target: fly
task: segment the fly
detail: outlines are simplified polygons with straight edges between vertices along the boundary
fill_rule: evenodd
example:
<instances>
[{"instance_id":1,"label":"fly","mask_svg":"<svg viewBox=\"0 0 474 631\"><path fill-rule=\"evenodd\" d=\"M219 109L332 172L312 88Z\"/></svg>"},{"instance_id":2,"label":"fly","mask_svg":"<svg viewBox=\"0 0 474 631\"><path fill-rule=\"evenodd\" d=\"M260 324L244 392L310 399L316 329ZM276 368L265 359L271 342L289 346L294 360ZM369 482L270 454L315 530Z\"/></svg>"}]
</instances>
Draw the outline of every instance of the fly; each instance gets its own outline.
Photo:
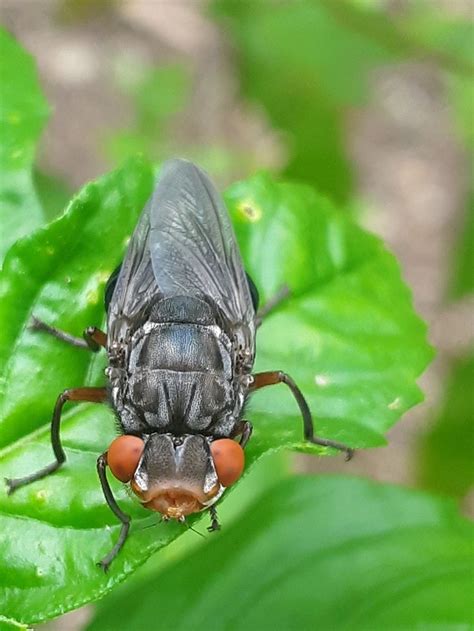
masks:
<instances>
[{"instance_id":1,"label":"fly","mask_svg":"<svg viewBox=\"0 0 474 631\"><path fill-rule=\"evenodd\" d=\"M227 489L238 480L244 470L244 449L252 433L252 423L242 418L245 403L251 394L262 387L283 383L289 387L301 411L305 439L313 443L342 450L350 458L353 451L341 443L315 436L311 414L303 394L289 375L281 371L253 373L256 330L271 303L258 312L258 292L251 278L246 274L231 223L222 199L206 174L189 161L172 159L163 166L156 189L143 211L131 239L123 262L110 277L105 290L105 306L107 314L107 334L94 327L87 328L82 340L35 319L32 327L44 330L65 341L95 351L105 347L108 359L106 387L69 388L59 395L54 408L51 424L51 440L55 461L26 477L7 480L8 493L57 471L67 459L60 439L60 424L63 407L69 401L108 403L117 415L121 433L97 460L98 475L107 504L122 524L117 542L100 563L105 572L123 546L128 536L131 519L116 502L107 478L107 467L118 480L128 485L144 507L162 514L163 518L184 521L187 515L209 510L211 518L210 530L219 529L215 504Z\"/></svg>"}]
</instances>

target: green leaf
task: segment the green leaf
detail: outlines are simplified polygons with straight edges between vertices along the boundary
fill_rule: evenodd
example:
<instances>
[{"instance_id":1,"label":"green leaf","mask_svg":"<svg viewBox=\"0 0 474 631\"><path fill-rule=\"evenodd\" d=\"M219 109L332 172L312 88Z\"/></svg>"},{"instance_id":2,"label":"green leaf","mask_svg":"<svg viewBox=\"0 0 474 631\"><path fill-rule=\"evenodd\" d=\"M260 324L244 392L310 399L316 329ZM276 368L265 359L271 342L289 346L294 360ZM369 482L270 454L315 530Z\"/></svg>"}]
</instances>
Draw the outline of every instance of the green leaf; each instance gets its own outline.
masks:
<instances>
[{"instance_id":1,"label":"green leaf","mask_svg":"<svg viewBox=\"0 0 474 631\"><path fill-rule=\"evenodd\" d=\"M471 162L474 149L474 126L472 122L474 115L474 82L472 77L467 78L463 77L451 77L448 86L450 89L451 105L454 110L458 133L461 139L470 152L470 156Z\"/></svg>"},{"instance_id":2,"label":"green leaf","mask_svg":"<svg viewBox=\"0 0 474 631\"><path fill-rule=\"evenodd\" d=\"M345 109L363 102L367 96L369 72L378 65L396 57L389 36L390 26L384 16L356 10L345 2L313 2L309 1L270 3L245 3L232 0L216 0L213 7L236 44L238 67L243 94L251 101L262 104L274 127L284 132L290 157L284 174L309 182L339 201L345 201L351 189L352 175L345 148Z\"/></svg>"},{"instance_id":3,"label":"green leaf","mask_svg":"<svg viewBox=\"0 0 474 631\"><path fill-rule=\"evenodd\" d=\"M449 494L461 498L471 489L474 482L474 471L473 467L474 457L473 426L474 395L473 391L474 377L474 352L467 357L454 363L448 379L444 402L437 418L420 443L419 472L420 481L425 487L435 491Z\"/></svg>"},{"instance_id":4,"label":"green leaf","mask_svg":"<svg viewBox=\"0 0 474 631\"><path fill-rule=\"evenodd\" d=\"M51 221L64 211L68 204L72 194L70 188L60 179L56 177L35 169L33 175L35 187L43 209L46 218Z\"/></svg>"},{"instance_id":5,"label":"green leaf","mask_svg":"<svg viewBox=\"0 0 474 631\"><path fill-rule=\"evenodd\" d=\"M38 138L49 113L49 109L39 86L35 65L32 59L6 31L0 29L0 78L2 85L0 104L0 224L2 228L0 235L0 263L9 246L17 239L38 227L43 221L43 213L33 185L32 176L32 167Z\"/></svg>"},{"instance_id":6,"label":"green leaf","mask_svg":"<svg viewBox=\"0 0 474 631\"><path fill-rule=\"evenodd\" d=\"M408 14L404 21L404 30L411 32L428 47L435 50L450 62L449 66L456 71L445 78L459 138L467 150L466 159L472 164L474 153L474 45L474 23L465 19L449 17L444 13L434 7L426 5ZM449 298L454 299L461 298L474 291L474 191L471 184L471 189L467 196L463 223L456 246L453 250L452 262L454 268L449 288Z\"/></svg>"},{"instance_id":7,"label":"green leaf","mask_svg":"<svg viewBox=\"0 0 474 631\"><path fill-rule=\"evenodd\" d=\"M433 60L437 61L440 66L461 76L470 77L472 83L474 72L474 51L473 46L474 26L471 20L442 9L434 3L424 2L418 4L414 3L407 7L407 11L400 14L397 20L399 29L409 38L416 42L420 49L424 47L426 52L431 54Z\"/></svg>"},{"instance_id":8,"label":"green leaf","mask_svg":"<svg viewBox=\"0 0 474 631\"><path fill-rule=\"evenodd\" d=\"M285 369L299 382L314 412L318 433L362 447L384 443L383 434L405 410L422 398L415 380L432 354L425 340L425 326L413 312L409 291L401 281L398 265L378 239L364 232L307 187L277 183L263 175L235 185L227 194L245 261L265 300L286 283L293 293L268 318L259 331L257 369ZM54 401L63 388L104 384L105 357L74 348L27 328L31 313L53 325L78 335L88 324L100 325L103 319L102 295L105 281L121 258L128 237L151 190L153 175L149 165L136 161L86 187L70 204L66 214L45 228L15 244L6 257L0 284L0 385L0 476L22 476L50 462L49 424ZM144 526L158 519L138 506L119 483L113 485L119 502L134 518L132 535L106 577L94 566L118 537L119 524L104 502L95 471L96 456L106 449L115 434L112 415L104 406L68 406L61 429L68 460L60 472L7 496L4 488L0 492L0 571L4 614L30 625L100 597L183 530L179 524L161 524L152 529ZM303 443L301 418L295 402L285 385L257 393L247 412L256 429L248 448L248 465L268 451L286 447L321 453L322 449Z\"/></svg>"},{"instance_id":9,"label":"green leaf","mask_svg":"<svg viewBox=\"0 0 474 631\"><path fill-rule=\"evenodd\" d=\"M0 616L0 631L29 631L27 626L17 622L9 619L1 615Z\"/></svg>"},{"instance_id":10,"label":"green leaf","mask_svg":"<svg viewBox=\"0 0 474 631\"><path fill-rule=\"evenodd\" d=\"M433 353L426 341L426 326L413 311L410 292L401 279L399 265L380 240L359 228L325 198L319 196L309 187L287 183L275 183L269 176L261 175L233 186L225 196L232 213L247 270L255 280L264 304L286 284L292 292L262 325L257 337L257 371L283 369L292 376L302 389L315 415L317 433L359 447L385 445L384 434L406 410L421 400L422 395L414 380L423 371ZM284 385L259 391L251 400L250 411L257 430L248 450L252 453L282 443L289 447L313 451L316 447L301 443L301 423L294 401Z\"/></svg>"},{"instance_id":11,"label":"green leaf","mask_svg":"<svg viewBox=\"0 0 474 631\"><path fill-rule=\"evenodd\" d=\"M114 162L121 162L129 156L139 152L154 160L163 160L169 153L169 140L167 140L167 129L175 116L184 106L189 90L189 78L184 66L174 65L147 68L141 65L123 60L118 67L119 76L117 78L120 88L129 96L134 109L135 119L132 125L125 129L109 132L105 140L105 147L106 153Z\"/></svg>"},{"instance_id":12,"label":"green leaf","mask_svg":"<svg viewBox=\"0 0 474 631\"><path fill-rule=\"evenodd\" d=\"M362 105L370 96L369 81L375 69L386 64L405 60L428 61L463 78L463 82L458 84L458 76L449 78L458 85L459 99L464 104L466 132L472 135L472 99L473 71L472 22L448 19L446 14L433 7L433 3L409 3L393 15L373 2L349 2L342 0L300 0L296 2L241 2L237 0L214 0L211 7L234 43L241 87L244 97L264 108L271 122L287 145L288 159L284 174L309 182L338 201L347 201L352 187L352 170L346 152L347 110Z\"/></svg>"},{"instance_id":13,"label":"green leaf","mask_svg":"<svg viewBox=\"0 0 474 631\"><path fill-rule=\"evenodd\" d=\"M152 189L153 175L150 167L144 162L135 161L97 182L87 185L72 202L66 214L45 228L17 242L6 256L0 279L0 384L0 446L4 446L43 425L51 414L51 406L59 392L66 387L81 385L88 377L96 359L84 351L72 349L47 336L39 335L27 328L32 314L49 323L80 334L91 323L99 325L103 322L103 288L112 271L120 261L126 242Z\"/></svg>"},{"instance_id":14,"label":"green leaf","mask_svg":"<svg viewBox=\"0 0 474 631\"><path fill-rule=\"evenodd\" d=\"M452 257L454 265L451 282L449 289L451 299L459 299L474 293L474 187L468 197L464 214L463 222Z\"/></svg>"},{"instance_id":15,"label":"green leaf","mask_svg":"<svg viewBox=\"0 0 474 631\"><path fill-rule=\"evenodd\" d=\"M289 630L329 629L333 631L355 629L468 629L472 623L472 546L473 526L458 515L453 504L419 493L352 478L307 477L289 479L265 494L237 522L191 556L137 586L105 601L87 631L159 629L189 630L210 628L214 630L284 629Z\"/></svg>"},{"instance_id":16,"label":"green leaf","mask_svg":"<svg viewBox=\"0 0 474 631\"><path fill-rule=\"evenodd\" d=\"M449 104L453 110L459 134L462 140L472 153L474 146L474 127L473 123L474 111L474 23L470 20L441 9L434 3L425 2L408 6L406 13L399 16L398 20L400 30L409 38L413 38L431 54L432 59L440 68L451 72L444 77L449 97Z\"/></svg>"}]
</instances>

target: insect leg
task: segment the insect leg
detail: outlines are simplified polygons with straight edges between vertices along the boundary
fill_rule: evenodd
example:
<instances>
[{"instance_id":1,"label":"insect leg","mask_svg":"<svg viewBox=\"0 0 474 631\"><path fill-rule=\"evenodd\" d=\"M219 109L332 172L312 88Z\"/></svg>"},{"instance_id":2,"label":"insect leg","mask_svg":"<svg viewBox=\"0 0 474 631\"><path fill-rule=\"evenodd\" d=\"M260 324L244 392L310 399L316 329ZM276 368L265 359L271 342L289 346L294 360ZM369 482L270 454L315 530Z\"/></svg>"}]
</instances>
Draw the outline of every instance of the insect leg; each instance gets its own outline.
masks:
<instances>
[{"instance_id":1,"label":"insect leg","mask_svg":"<svg viewBox=\"0 0 474 631\"><path fill-rule=\"evenodd\" d=\"M291 377L282 371L261 372L253 375L254 381L251 386L251 390L256 390L263 387L280 383L284 383L289 387L299 406L302 415L304 428L304 435L305 439L312 443L337 449L346 453L346 460L350 460L353 456L354 450L340 442L318 437L314 435L314 428L311 413L307 403L301 391Z\"/></svg>"},{"instance_id":2,"label":"insect leg","mask_svg":"<svg viewBox=\"0 0 474 631\"><path fill-rule=\"evenodd\" d=\"M131 518L120 509L114 497L108 481L106 473L107 461L107 453L105 452L98 457L97 464L97 470L104 496L109 507L122 524L118 540L110 551L98 564L106 573L110 565L123 546L127 538L130 526Z\"/></svg>"},{"instance_id":3,"label":"insect leg","mask_svg":"<svg viewBox=\"0 0 474 631\"><path fill-rule=\"evenodd\" d=\"M213 506L209 507L209 511L211 519L211 523L209 527L207 527L208 532L213 532L219 530L220 530L221 527L218 520L217 514L217 510L215 505L211 505Z\"/></svg>"},{"instance_id":4,"label":"insect leg","mask_svg":"<svg viewBox=\"0 0 474 631\"><path fill-rule=\"evenodd\" d=\"M237 423L233 431L231 436L232 438L240 435L241 437L239 442L242 448L244 448L248 442L250 438L253 431L253 427L251 423L247 421L243 420Z\"/></svg>"},{"instance_id":5,"label":"insect leg","mask_svg":"<svg viewBox=\"0 0 474 631\"><path fill-rule=\"evenodd\" d=\"M94 352L98 351L101 347L106 347L106 334L95 327L88 327L83 334L83 338L76 337L62 330L52 326L46 323L34 316L32 316L29 327L30 329L38 331L44 331L60 340L76 347L92 350Z\"/></svg>"},{"instance_id":6,"label":"insect leg","mask_svg":"<svg viewBox=\"0 0 474 631\"><path fill-rule=\"evenodd\" d=\"M65 462L66 458L60 439L60 424L62 409L64 405L67 401L83 401L101 403L106 400L106 389L102 387L98 388L89 387L64 390L56 400L51 423L51 443L55 458L54 462L35 472L25 477L10 479L6 479L9 494L13 493L16 489L20 487L42 478L54 472Z\"/></svg>"},{"instance_id":7,"label":"insect leg","mask_svg":"<svg viewBox=\"0 0 474 631\"><path fill-rule=\"evenodd\" d=\"M100 350L100 348L105 348L107 344L107 337L105 333L96 327L87 327L83 333L83 337L88 347L91 351L96 352Z\"/></svg>"},{"instance_id":8,"label":"insect leg","mask_svg":"<svg viewBox=\"0 0 474 631\"><path fill-rule=\"evenodd\" d=\"M49 325L36 317L32 316L30 321L29 328L36 331L43 331L67 343L80 348L89 348L85 340L74 336L53 326Z\"/></svg>"},{"instance_id":9,"label":"insect leg","mask_svg":"<svg viewBox=\"0 0 474 631\"><path fill-rule=\"evenodd\" d=\"M266 302L258 311L256 317L256 326L259 327L262 323L263 319L279 304L286 298L290 295L290 290L288 286L284 285L281 289Z\"/></svg>"}]
</instances>

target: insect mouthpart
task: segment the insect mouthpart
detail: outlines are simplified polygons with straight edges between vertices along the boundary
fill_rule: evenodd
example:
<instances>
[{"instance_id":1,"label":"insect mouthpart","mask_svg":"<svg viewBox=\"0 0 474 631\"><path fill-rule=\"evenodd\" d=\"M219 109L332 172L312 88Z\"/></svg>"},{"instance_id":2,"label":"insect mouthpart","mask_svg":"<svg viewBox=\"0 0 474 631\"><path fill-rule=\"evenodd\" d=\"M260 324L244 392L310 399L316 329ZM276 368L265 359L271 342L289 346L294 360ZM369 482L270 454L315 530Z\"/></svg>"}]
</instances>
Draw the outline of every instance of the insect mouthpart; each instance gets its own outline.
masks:
<instances>
[{"instance_id":1,"label":"insect mouthpart","mask_svg":"<svg viewBox=\"0 0 474 631\"><path fill-rule=\"evenodd\" d=\"M213 499L219 497L220 486L216 485L212 492L204 496L204 494L198 494L182 487L172 487L156 489L151 499L146 500L132 483L132 488L137 495L141 497L144 507L160 513L166 517L172 519L181 520L186 516L200 511L206 508L211 503Z\"/></svg>"},{"instance_id":2,"label":"insect mouthpart","mask_svg":"<svg viewBox=\"0 0 474 631\"><path fill-rule=\"evenodd\" d=\"M208 439L199 435L185 435L181 441L168 434L152 434L146 441L142 457L131 482L131 489L139 498L145 508L159 512L167 518L176 519L201 511L213 504L222 495L224 488L218 478L210 450Z\"/></svg>"},{"instance_id":3,"label":"insect mouthpart","mask_svg":"<svg viewBox=\"0 0 474 631\"><path fill-rule=\"evenodd\" d=\"M188 515L200 511L203 507L197 498L192 494L176 489L167 489L155 497L152 501L145 505L146 507L161 513L172 519L179 520Z\"/></svg>"}]
</instances>

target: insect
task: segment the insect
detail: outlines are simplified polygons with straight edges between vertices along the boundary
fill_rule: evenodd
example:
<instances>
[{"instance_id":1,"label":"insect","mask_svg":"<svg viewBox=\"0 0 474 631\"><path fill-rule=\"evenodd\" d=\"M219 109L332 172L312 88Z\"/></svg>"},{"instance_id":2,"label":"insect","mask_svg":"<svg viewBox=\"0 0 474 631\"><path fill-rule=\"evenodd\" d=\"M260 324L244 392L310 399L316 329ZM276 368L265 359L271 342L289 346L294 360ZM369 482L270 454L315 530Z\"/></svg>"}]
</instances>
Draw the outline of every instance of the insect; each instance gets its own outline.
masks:
<instances>
[{"instance_id":1,"label":"insect","mask_svg":"<svg viewBox=\"0 0 474 631\"><path fill-rule=\"evenodd\" d=\"M57 399L51 420L51 440L55 461L26 477L7 480L9 492L47 476L61 467L66 459L60 436L61 413L67 401L84 401L109 404L115 412L121 433L97 460L98 474L106 502L122 524L118 540L99 565L106 571L126 541L131 519L116 502L107 478L107 466L116 478L129 485L144 507L162 514L163 518L184 521L187 515L209 509L211 516L210 530L219 529L215 505L226 489L237 481L244 468L244 449L252 433L252 424L243 418L244 406L250 394L263 387L283 383L289 387L301 411L306 441L343 450L349 458L353 451L341 443L315 436L310 410L301 391L289 375L281 371L253 373L256 330L271 303L258 313L258 293L252 280L245 272L232 226L222 199L206 174L190 162L176 159L169 161L163 166L156 189L143 211L131 239L124 260L106 284L107 334L94 327L86 329L83 341L35 319L33 326L46 331L67 342L97 351L105 347L108 359L106 387L84 387L65 390Z\"/></svg>"}]
</instances>

